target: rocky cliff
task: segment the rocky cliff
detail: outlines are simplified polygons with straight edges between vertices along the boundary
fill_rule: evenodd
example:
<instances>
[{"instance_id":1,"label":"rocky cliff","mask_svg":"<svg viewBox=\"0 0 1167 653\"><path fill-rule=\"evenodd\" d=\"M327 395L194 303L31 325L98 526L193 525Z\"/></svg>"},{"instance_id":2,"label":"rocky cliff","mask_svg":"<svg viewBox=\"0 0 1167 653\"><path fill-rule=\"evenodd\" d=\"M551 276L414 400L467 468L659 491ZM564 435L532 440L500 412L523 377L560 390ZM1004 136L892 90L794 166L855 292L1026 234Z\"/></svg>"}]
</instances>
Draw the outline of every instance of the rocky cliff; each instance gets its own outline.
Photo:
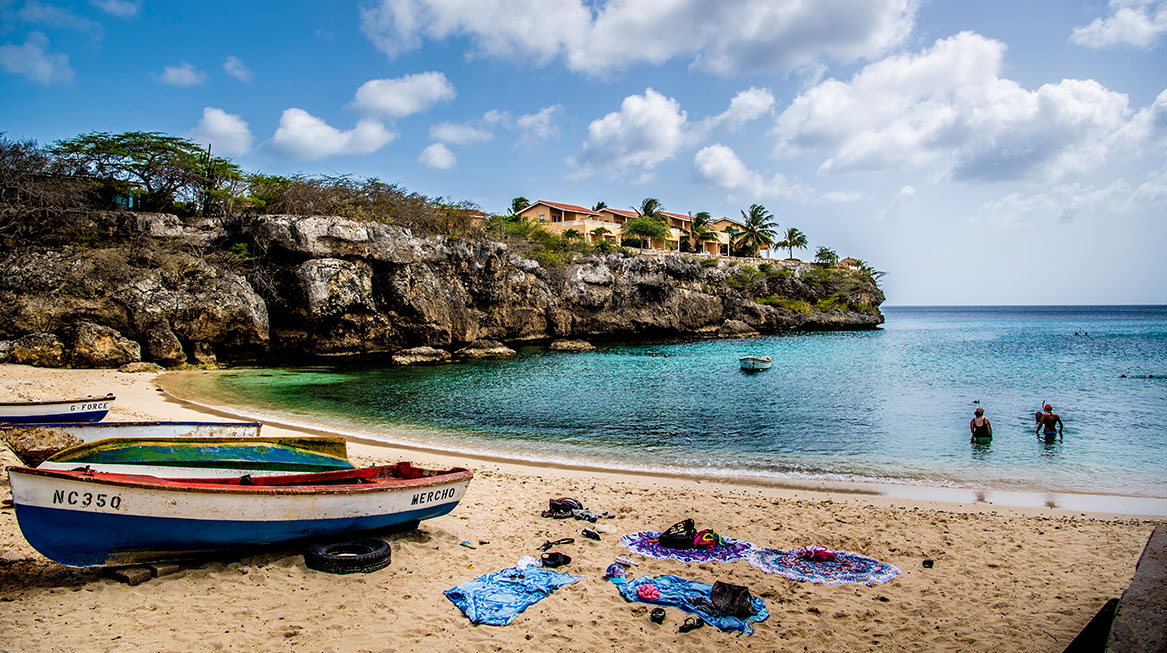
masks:
<instances>
[{"instance_id":1,"label":"rocky cliff","mask_svg":"<svg viewBox=\"0 0 1167 653\"><path fill-rule=\"evenodd\" d=\"M264 216L250 224L251 237L265 248L262 258L242 260L209 245L223 239L213 224L186 224L169 215L142 214L118 223L119 237L99 245L25 248L0 252L0 359L46 365L105 366L142 359L168 365L282 356L363 354L426 346L453 350L482 339L518 343L562 338L627 339L684 336L739 336L782 331L873 328L883 321L878 309L884 295L870 278L859 271L777 262L759 267L684 255L584 255L569 263L548 268L527 257L520 247L491 242L419 236L392 226L326 217Z\"/></svg>"}]
</instances>

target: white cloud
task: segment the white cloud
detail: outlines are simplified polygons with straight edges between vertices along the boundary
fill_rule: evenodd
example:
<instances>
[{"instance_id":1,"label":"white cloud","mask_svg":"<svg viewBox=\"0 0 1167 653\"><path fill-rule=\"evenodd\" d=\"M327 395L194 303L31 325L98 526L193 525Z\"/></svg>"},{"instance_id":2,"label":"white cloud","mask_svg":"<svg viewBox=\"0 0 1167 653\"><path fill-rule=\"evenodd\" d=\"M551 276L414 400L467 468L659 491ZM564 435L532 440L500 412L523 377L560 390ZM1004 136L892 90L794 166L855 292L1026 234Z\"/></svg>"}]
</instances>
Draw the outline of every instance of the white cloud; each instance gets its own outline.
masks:
<instances>
[{"instance_id":1,"label":"white cloud","mask_svg":"<svg viewBox=\"0 0 1167 653\"><path fill-rule=\"evenodd\" d=\"M493 133L488 130L478 128L468 124L453 124L444 122L430 127L430 137L440 142L464 145L489 142L493 137Z\"/></svg>"},{"instance_id":2,"label":"white cloud","mask_svg":"<svg viewBox=\"0 0 1167 653\"><path fill-rule=\"evenodd\" d=\"M191 138L197 142L211 145L214 153L230 156L240 156L249 152L253 141L253 136L247 123L239 115L231 114L215 107L204 107L202 118L190 133Z\"/></svg>"},{"instance_id":3,"label":"white cloud","mask_svg":"<svg viewBox=\"0 0 1167 653\"><path fill-rule=\"evenodd\" d=\"M590 123L587 138L578 156L568 160L569 165L578 166L577 175L593 174L597 169L603 169L613 176L619 176L634 168L642 169L642 182L660 162L674 157L678 150L690 140L686 127L687 116L677 101L648 88L643 95L628 96L623 100L620 111L611 113Z\"/></svg>"},{"instance_id":4,"label":"white cloud","mask_svg":"<svg viewBox=\"0 0 1167 653\"><path fill-rule=\"evenodd\" d=\"M904 212L906 208L912 201L917 193L916 188L910 185L904 185L897 193L894 197L889 208L879 212L877 216L881 219L887 219L894 220L900 217Z\"/></svg>"},{"instance_id":5,"label":"white cloud","mask_svg":"<svg viewBox=\"0 0 1167 653\"><path fill-rule=\"evenodd\" d=\"M141 4L140 0L91 0L91 4L110 14L123 18L130 18L134 16L138 13Z\"/></svg>"},{"instance_id":6,"label":"white cloud","mask_svg":"<svg viewBox=\"0 0 1167 653\"><path fill-rule=\"evenodd\" d=\"M391 79L377 79L368 81L361 85L355 95L354 106L367 114L372 114L394 119L425 111L438 103L451 101L456 95L455 88L447 79L443 73L430 71Z\"/></svg>"},{"instance_id":7,"label":"white cloud","mask_svg":"<svg viewBox=\"0 0 1167 653\"><path fill-rule=\"evenodd\" d=\"M744 91L739 92L731 101L729 108L723 113L703 121L705 127L710 128L720 125L727 125L732 129L737 129L746 123L771 113L775 100L771 92L767 89L752 87Z\"/></svg>"},{"instance_id":8,"label":"white cloud","mask_svg":"<svg viewBox=\"0 0 1167 653\"><path fill-rule=\"evenodd\" d=\"M176 86L191 86L200 84L204 81L206 77L204 73L186 61L182 61L178 66L165 66L162 73L157 79L163 83Z\"/></svg>"},{"instance_id":9,"label":"white cloud","mask_svg":"<svg viewBox=\"0 0 1167 653\"><path fill-rule=\"evenodd\" d=\"M735 197L744 201L752 201L783 198L806 203L837 203L854 201L860 198L855 193L835 192L818 195L812 187L802 183L791 183L780 173L768 178L748 168L731 147L719 143L705 147L696 153L693 163L693 176L695 181L728 191Z\"/></svg>"},{"instance_id":10,"label":"white cloud","mask_svg":"<svg viewBox=\"0 0 1167 653\"><path fill-rule=\"evenodd\" d=\"M777 119L778 154L825 150L829 156L819 168L824 173L919 168L930 168L960 180L996 181L1026 178L1054 179L1101 164L1119 145L1140 146L1129 142L1135 135L1127 96L1107 90L1094 80L1063 80L1028 92L1014 81L1000 77L1005 44L970 32L961 32L920 53L895 56L866 66L848 82L829 79L800 94Z\"/></svg>"},{"instance_id":11,"label":"white cloud","mask_svg":"<svg viewBox=\"0 0 1167 653\"><path fill-rule=\"evenodd\" d=\"M46 36L39 32L31 32L23 45L0 45L0 65L10 74L22 75L39 84L46 86L54 84L72 82L74 74L69 65L68 55L46 52L49 42Z\"/></svg>"},{"instance_id":12,"label":"white cloud","mask_svg":"<svg viewBox=\"0 0 1167 653\"><path fill-rule=\"evenodd\" d=\"M240 81L249 82L253 77L251 70L238 58L234 56L228 56L225 61L223 67L225 72Z\"/></svg>"},{"instance_id":13,"label":"white cloud","mask_svg":"<svg viewBox=\"0 0 1167 653\"><path fill-rule=\"evenodd\" d=\"M722 75L764 72L784 73L823 61L849 62L877 56L901 44L914 27L919 0L723 0L717 3L706 0L613 0L601 3L590 0L374 0L361 9L362 30L378 49L392 57L419 48L425 39L467 38L474 56L508 59L542 65L561 56L572 70L598 76L641 63L658 64L674 59L689 59L694 67Z\"/></svg>"},{"instance_id":14,"label":"white cloud","mask_svg":"<svg viewBox=\"0 0 1167 653\"><path fill-rule=\"evenodd\" d=\"M1097 18L1088 25L1075 27L1070 37L1070 41L1076 44L1096 49L1126 45L1142 48L1151 48L1163 33L1167 32L1167 0L1111 0L1109 4L1110 14L1104 18Z\"/></svg>"},{"instance_id":15,"label":"white cloud","mask_svg":"<svg viewBox=\"0 0 1167 653\"><path fill-rule=\"evenodd\" d=\"M272 145L278 150L297 159L314 159L343 154L370 154L392 141L397 136L378 121L365 119L358 122L353 130L342 131L330 126L324 121L299 108L289 108L283 112L278 128L272 138Z\"/></svg>"},{"instance_id":16,"label":"white cloud","mask_svg":"<svg viewBox=\"0 0 1167 653\"><path fill-rule=\"evenodd\" d=\"M418 157L418 161L429 168L445 170L452 168L456 165L457 160L454 154L443 143L434 143L423 150Z\"/></svg>"},{"instance_id":17,"label":"white cloud","mask_svg":"<svg viewBox=\"0 0 1167 653\"><path fill-rule=\"evenodd\" d=\"M524 114L517 119L515 125L521 133L518 144L522 146L531 146L539 142L549 140L557 137L559 133L557 121L564 111L561 104L555 104L544 108L532 114Z\"/></svg>"},{"instance_id":18,"label":"white cloud","mask_svg":"<svg viewBox=\"0 0 1167 653\"><path fill-rule=\"evenodd\" d=\"M95 40L99 40L103 34L103 29L100 23L74 14L68 10L49 4L43 4L36 0L26 0L24 6L17 12L17 16L23 21L40 24L54 28L76 31L88 34Z\"/></svg>"},{"instance_id":19,"label":"white cloud","mask_svg":"<svg viewBox=\"0 0 1167 653\"><path fill-rule=\"evenodd\" d=\"M1047 191L1028 195L1016 192L997 200L984 203L972 220L999 226L1010 227L1037 222L1070 222L1081 216L1106 216L1119 213L1158 212L1167 206L1167 165L1147 175L1146 181L1135 187L1121 178L1100 189L1092 185L1070 184L1055 186Z\"/></svg>"}]
</instances>

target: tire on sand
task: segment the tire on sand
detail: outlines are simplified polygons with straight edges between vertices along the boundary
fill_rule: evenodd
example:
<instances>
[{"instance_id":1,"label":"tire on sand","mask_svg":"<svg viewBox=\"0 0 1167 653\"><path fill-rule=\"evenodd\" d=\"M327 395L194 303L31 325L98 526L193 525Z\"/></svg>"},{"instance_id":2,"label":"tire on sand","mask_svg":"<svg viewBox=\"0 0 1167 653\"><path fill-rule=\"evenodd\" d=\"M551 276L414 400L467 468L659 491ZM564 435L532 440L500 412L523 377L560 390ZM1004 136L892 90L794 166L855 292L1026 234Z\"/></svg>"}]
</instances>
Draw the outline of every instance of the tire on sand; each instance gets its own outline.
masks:
<instances>
[{"instance_id":1,"label":"tire on sand","mask_svg":"<svg viewBox=\"0 0 1167 653\"><path fill-rule=\"evenodd\" d=\"M382 569L390 564L391 552L389 543L376 538L367 537L329 543L311 543L304 554L304 562L308 568L324 572L337 574L368 573Z\"/></svg>"}]
</instances>

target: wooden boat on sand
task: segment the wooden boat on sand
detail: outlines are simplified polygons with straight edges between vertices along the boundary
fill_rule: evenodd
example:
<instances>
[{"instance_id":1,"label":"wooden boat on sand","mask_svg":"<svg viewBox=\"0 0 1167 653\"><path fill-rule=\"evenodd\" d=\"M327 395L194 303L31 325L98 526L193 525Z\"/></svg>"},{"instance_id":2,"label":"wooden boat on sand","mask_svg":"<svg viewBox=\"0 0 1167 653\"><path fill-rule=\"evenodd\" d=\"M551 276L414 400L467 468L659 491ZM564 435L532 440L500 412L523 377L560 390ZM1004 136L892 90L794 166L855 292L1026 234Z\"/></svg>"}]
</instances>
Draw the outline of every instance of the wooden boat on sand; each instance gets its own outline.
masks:
<instances>
[{"instance_id":1,"label":"wooden boat on sand","mask_svg":"<svg viewBox=\"0 0 1167 653\"><path fill-rule=\"evenodd\" d=\"M70 422L98 422L106 416L115 397L112 393L104 396L61 400L8 402L0 402L0 423Z\"/></svg>"},{"instance_id":2,"label":"wooden boat on sand","mask_svg":"<svg viewBox=\"0 0 1167 653\"><path fill-rule=\"evenodd\" d=\"M26 539L39 553L61 564L80 567L140 563L271 544L382 529L414 523L451 512L465 493L473 474L467 469L427 470L403 461L394 465L316 474L222 479L167 479L148 476L8 467L17 520Z\"/></svg>"},{"instance_id":3,"label":"wooden boat on sand","mask_svg":"<svg viewBox=\"0 0 1167 653\"><path fill-rule=\"evenodd\" d=\"M741 369L747 371L759 371L767 369L772 365L772 358L768 356L745 356L738 359Z\"/></svg>"},{"instance_id":4,"label":"wooden boat on sand","mask_svg":"<svg viewBox=\"0 0 1167 653\"><path fill-rule=\"evenodd\" d=\"M85 468L104 473L145 475L170 478L230 478L244 475L263 476L313 473L354 469L348 460L346 441L341 437L287 436L282 437L220 438L114 438L81 444L58 452L37 466L38 469L65 470Z\"/></svg>"},{"instance_id":5,"label":"wooden boat on sand","mask_svg":"<svg viewBox=\"0 0 1167 653\"><path fill-rule=\"evenodd\" d=\"M138 422L66 423L31 423L0 425L0 437L26 466L35 467L53 455L67 448L85 443L112 438L160 438L225 437L238 438L259 436L261 424L255 422L142 421Z\"/></svg>"}]
</instances>

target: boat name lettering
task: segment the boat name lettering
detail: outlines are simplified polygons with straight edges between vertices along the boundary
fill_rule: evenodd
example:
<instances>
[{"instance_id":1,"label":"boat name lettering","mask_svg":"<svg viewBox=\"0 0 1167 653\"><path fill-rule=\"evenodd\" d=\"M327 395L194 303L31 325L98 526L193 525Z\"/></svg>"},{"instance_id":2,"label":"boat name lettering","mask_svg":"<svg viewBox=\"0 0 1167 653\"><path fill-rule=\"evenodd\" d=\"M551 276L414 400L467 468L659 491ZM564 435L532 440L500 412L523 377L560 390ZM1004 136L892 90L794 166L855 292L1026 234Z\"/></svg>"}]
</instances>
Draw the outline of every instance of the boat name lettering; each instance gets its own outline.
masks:
<instances>
[{"instance_id":1,"label":"boat name lettering","mask_svg":"<svg viewBox=\"0 0 1167 653\"><path fill-rule=\"evenodd\" d=\"M420 493L413 495L411 505L419 505L448 499L454 496L456 489L452 487L441 490Z\"/></svg>"},{"instance_id":2,"label":"boat name lettering","mask_svg":"<svg viewBox=\"0 0 1167 653\"><path fill-rule=\"evenodd\" d=\"M103 508L107 506L115 510L120 509L121 499L119 495L109 495L105 493L98 493L58 490L54 490L53 494L52 503L76 506Z\"/></svg>"},{"instance_id":3,"label":"boat name lettering","mask_svg":"<svg viewBox=\"0 0 1167 653\"><path fill-rule=\"evenodd\" d=\"M70 406L70 412L85 411L104 410L108 410L109 406L108 402L100 402L98 403L93 403L75 404Z\"/></svg>"}]
</instances>

